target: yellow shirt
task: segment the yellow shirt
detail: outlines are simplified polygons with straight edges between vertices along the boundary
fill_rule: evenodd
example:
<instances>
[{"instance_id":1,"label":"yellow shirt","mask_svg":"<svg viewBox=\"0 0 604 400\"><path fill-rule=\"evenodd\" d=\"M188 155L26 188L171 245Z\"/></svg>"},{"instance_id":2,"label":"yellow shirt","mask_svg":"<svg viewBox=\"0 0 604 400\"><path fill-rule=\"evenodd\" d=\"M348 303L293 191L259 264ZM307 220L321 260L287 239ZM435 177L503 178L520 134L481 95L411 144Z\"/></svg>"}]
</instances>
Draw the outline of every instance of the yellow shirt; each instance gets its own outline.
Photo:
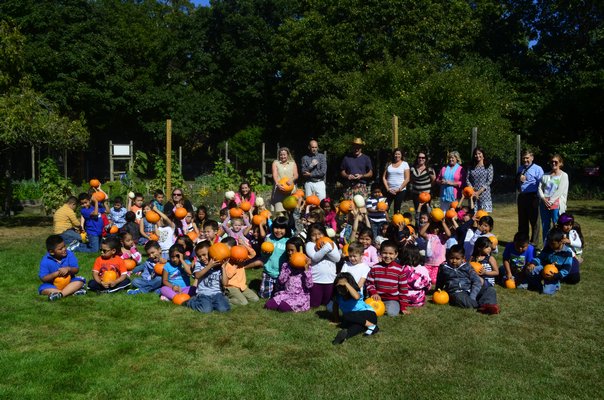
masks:
<instances>
[{"instance_id":1,"label":"yellow shirt","mask_svg":"<svg viewBox=\"0 0 604 400\"><path fill-rule=\"evenodd\" d=\"M80 222L72 208L65 204L58 209L55 213L53 217L53 228L54 234L61 234L67 230L80 227Z\"/></svg>"},{"instance_id":2,"label":"yellow shirt","mask_svg":"<svg viewBox=\"0 0 604 400\"><path fill-rule=\"evenodd\" d=\"M243 267L239 268L237 266L230 263L227 263L225 270L228 280L227 287L234 287L238 288L242 291L246 290L247 286L246 281L247 281L245 269Z\"/></svg>"}]
</instances>

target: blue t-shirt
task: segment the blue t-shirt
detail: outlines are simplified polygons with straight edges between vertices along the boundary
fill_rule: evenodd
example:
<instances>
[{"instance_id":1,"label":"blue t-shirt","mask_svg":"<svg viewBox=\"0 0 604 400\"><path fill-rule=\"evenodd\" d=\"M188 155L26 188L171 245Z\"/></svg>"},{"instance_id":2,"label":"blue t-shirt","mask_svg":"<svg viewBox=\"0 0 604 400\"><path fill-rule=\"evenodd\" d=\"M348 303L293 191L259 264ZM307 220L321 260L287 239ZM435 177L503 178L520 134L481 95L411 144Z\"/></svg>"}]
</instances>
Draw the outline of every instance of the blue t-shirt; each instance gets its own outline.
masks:
<instances>
[{"instance_id":1,"label":"blue t-shirt","mask_svg":"<svg viewBox=\"0 0 604 400\"><path fill-rule=\"evenodd\" d=\"M39 278L41 279L48 274L56 272L59 268L66 267L74 267L79 268L77 259L73 252L67 249L66 257L60 260L57 259L48 253L44 256L40 262L39 271Z\"/></svg>"},{"instance_id":2,"label":"blue t-shirt","mask_svg":"<svg viewBox=\"0 0 604 400\"><path fill-rule=\"evenodd\" d=\"M532 262L535 257L535 250L534 246L529 244L528 248L524 252L520 253L516 250L513 242L506 245L502 258L510 263L510 267L513 273L518 272L524 268L524 266Z\"/></svg>"},{"instance_id":3,"label":"blue t-shirt","mask_svg":"<svg viewBox=\"0 0 604 400\"><path fill-rule=\"evenodd\" d=\"M182 266L177 267L172 265L170 262L167 262L164 267L164 271L168 271L168 279L169 283L173 285L177 285L181 287L185 287L190 285L190 279L186 272Z\"/></svg>"},{"instance_id":4,"label":"blue t-shirt","mask_svg":"<svg viewBox=\"0 0 604 400\"><path fill-rule=\"evenodd\" d=\"M200 278L198 283L197 290L197 295L212 296L218 294L222 294L222 287L221 283L222 277L222 270L220 266L215 266L208 271L204 276ZM206 267L198 262L195 266L194 272L198 272L202 270Z\"/></svg>"},{"instance_id":5,"label":"blue t-shirt","mask_svg":"<svg viewBox=\"0 0 604 400\"><path fill-rule=\"evenodd\" d=\"M287 236L280 239L274 238L272 234L269 234L265 240L274 244L274 250L268 258L264 262L264 272L270 276L274 278L278 278L280 273L280 268L287 260L286 248Z\"/></svg>"},{"instance_id":6,"label":"blue t-shirt","mask_svg":"<svg viewBox=\"0 0 604 400\"><path fill-rule=\"evenodd\" d=\"M156 262L149 258L143 265L143 268L141 272L141 278L148 281L152 280L155 276L155 272L154 269Z\"/></svg>"},{"instance_id":7,"label":"blue t-shirt","mask_svg":"<svg viewBox=\"0 0 604 400\"><path fill-rule=\"evenodd\" d=\"M374 311L374 309L368 304L364 302L361 292L359 292L360 298L356 300L352 297L349 299L345 299L338 294L337 299L339 307L345 315L345 313L364 311Z\"/></svg>"},{"instance_id":8,"label":"blue t-shirt","mask_svg":"<svg viewBox=\"0 0 604 400\"><path fill-rule=\"evenodd\" d=\"M92 236L101 236L102 234L104 223L101 214L105 213L104 207L98 206L98 214L94 216L90 215L94 212L94 206L91 206L87 208L81 208L80 212L83 217L85 221L84 226L87 235Z\"/></svg>"}]
</instances>

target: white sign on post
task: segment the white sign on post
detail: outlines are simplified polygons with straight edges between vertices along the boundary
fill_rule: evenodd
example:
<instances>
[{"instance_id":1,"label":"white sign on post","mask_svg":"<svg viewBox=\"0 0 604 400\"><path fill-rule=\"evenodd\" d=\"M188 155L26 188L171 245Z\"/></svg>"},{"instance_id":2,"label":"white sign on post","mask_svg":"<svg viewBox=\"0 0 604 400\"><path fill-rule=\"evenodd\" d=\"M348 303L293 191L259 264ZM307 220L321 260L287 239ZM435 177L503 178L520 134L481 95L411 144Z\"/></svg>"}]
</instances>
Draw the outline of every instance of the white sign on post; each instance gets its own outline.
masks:
<instances>
[{"instance_id":1,"label":"white sign on post","mask_svg":"<svg viewBox=\"0 0 604 400\"><path fill-rule=\"evenodd\" d=\"M116 156L130 156L130 145L113 145L113 155Z\"/></svg>"}]
</instances>

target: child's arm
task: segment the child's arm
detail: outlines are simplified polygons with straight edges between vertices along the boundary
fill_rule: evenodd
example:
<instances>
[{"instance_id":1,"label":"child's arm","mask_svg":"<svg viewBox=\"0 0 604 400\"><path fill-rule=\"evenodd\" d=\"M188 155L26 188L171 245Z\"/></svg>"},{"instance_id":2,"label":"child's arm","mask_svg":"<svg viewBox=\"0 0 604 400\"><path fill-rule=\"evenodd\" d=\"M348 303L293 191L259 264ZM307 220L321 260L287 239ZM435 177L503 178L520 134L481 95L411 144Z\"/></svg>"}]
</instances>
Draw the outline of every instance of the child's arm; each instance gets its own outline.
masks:
<instances>
[{"instance_id":1,"label":"child's arm","mask_svg":"<svg viewBox=\"0 0 604 400\"><path fill-rule=\"evenodd\" d=\"M279 275L278 280L281 285L283 285L289 280L291 273L291 271L289 267L286 266L281 268L281 271Z\"/></svg>"},{"instance_id":2,"label":"child's arm","mask_svg":"<svg viewBox=\"0 0 604 400\"><path fill-rule=\"evenodd\" d=\"M264 228L265 224L263 223L262 222L259 226L259 234L260 238L264 239L266 236L266 232Z\"/></svg>"},{"instance_id":3,"label":"child's arm","mask_svg":"<svg viewBox=\"0 0 604 400\"><path fill-rule=\"evenodd\" d=\"M375 284L374 276L373 275L371 270L367 277L367 291L371 298L377 301L381 301L381 298L377 292L377 290Z\"/></svg>"},{"instance_id":4,"label":"child's arm","mask_svg":"<svg viewBox=\"0 0 604 400\"><path fill-rule=\"evenodd\" d=\"M217 265L219 265L220 264L213 259L210 259L207 265L206 265L200 270L194 273L194 275L195 279L199 279L206 275L211 269Z\"/></svg>"},{"instance_id":5,"label":"child's arm","mask_svg":"<svg viewBox=\"0 0 604 400\"><path fill-rule=\"evenodd\" d=\"M504 259L503 261L503 265L505 269L507 279L513 279L513 275L511 269L510 263L508 259Z\"/></svg>"},{"instance_id":6,"label":"child's arm","mask_svg":"<svg viewBox=\"0 0 604 400\"><path fill-rule=\"evenodd\" d=\"M430 224L428 223L426 223L420 226L419 234L423 239L428 240L428 238L427 231Z\"/></svg>"},{"instance_id":7,"label":"child's arm","mask_svg":"<svg viewBox=\"0 0 604 400\"><path fill-rule=\"evenodd\" d=\"M490 256L489 259L489 263L492 269L492 271L485 271L483 275L491 277L495 277L499 276L499 267L495 258L496 257Z\"/></svg>"},{"instance_id":8,"label":"child's arm","mask_svg":"<svg viewBox=\"0 0 604 400\"><path fill-rule=\"evenodd\" d=\"M150 240L150 239L146 232L145 233L143 217L140 221L139 224L139 232L142 238L143 237L147 239Z\"/></svg>"},{"instance_id":9,"label":"child's arm","mask_svg":"<svg viewBox=\"0 0 604 400\"><path fill-rule=\"evenodd\" d=\"M226 261L222 263L221 268L222 273L221 274L221 282L223 287L226 287L228 283L228 279L229 279L226 272L226 265L227 265Z\"/></svg>"},{"instance_id":10,"label":"child's arm","mask_svg":"<svg viewBox=\"0 0 604 400\"><path fill-rule=\"evenodd\" d=\"M355 300L359 300L360 299L360 295L347 281L344 285L338 285L341 286L347 287L346 288L348 292Z\"/></svg>"},{"instance_id":11,"label":"child's arm","mask_svg":"<svg viewBox=\"0 0 604 400\"><path fill-rule=\"evenodd\" d=\"M238 241L238 244L243 246L247 249L248 253L248 259L251 259L255 257L256 255L256 251L250 246L248 241L245 239L240 238Z\"/></svg>"},{"instance_id":12,"label":"child's arm","mask_svg":"<svg viewBox=\"0 0 604 400\"><path fill-rule=\"evenodd\" d=\"M92 211L90 215L93 216L98 216L99 212L99 204L98 200L94 197L92 197L91 200L93 202L94 206L94 210Z\"/></svg>"},{"instance_id":13,"label":"child's arm","mask_svg":"<svg viewBox=\"0 0 604 400\"><path fill-rule=\"evenodd\" d=\"M452 237L451 236L451 232L447 224L445 219L443 219L441 223L443 227L443 232L446 236L448 238Z\"/></svg>"},{"instance_id":14,"label":"child's arm","mask_svg":"<svg viewBox=\"0 0 604 400\"><path fill-rule=\"evenodd\" d=\"M175 224L167 215L162 212L156 207L154 207L154 211L155 211L161 216L162 220L168 224L172 229L174 229L176 228Z\"/></svg>"}]
</instances>

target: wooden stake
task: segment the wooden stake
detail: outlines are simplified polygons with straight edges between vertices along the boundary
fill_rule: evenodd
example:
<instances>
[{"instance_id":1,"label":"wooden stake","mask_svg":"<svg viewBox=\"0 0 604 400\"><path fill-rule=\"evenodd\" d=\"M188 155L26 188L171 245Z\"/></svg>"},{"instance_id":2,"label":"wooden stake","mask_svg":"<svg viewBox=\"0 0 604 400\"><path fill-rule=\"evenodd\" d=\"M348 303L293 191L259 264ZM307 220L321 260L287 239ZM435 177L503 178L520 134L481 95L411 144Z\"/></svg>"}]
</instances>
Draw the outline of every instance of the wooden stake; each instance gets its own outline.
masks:
<instances>
[{"instance_id":1,"label":"wooden stake","mask_svg":"<svg viewBox=\"0 0 604 400\"><path fill-rule=\"evenodd\" d=\"M171 170L172 156L171 152L172 146L172 123L170 118L166 122L166 195L169 196L172 190L171 181L171 175L172 171Z\"/></svg>"},{"instance_id":2,"label":"wooden stake","mask_svg":"<svg viewBox=\"0 0 604 400\"><path fill-rule=\"evenodd\" d=\"M398 144L399 128L398 116L394 115L393 114L392 121L393 136L392 139L392 148L398 148Z\"/></svg>"}]
</instances>

